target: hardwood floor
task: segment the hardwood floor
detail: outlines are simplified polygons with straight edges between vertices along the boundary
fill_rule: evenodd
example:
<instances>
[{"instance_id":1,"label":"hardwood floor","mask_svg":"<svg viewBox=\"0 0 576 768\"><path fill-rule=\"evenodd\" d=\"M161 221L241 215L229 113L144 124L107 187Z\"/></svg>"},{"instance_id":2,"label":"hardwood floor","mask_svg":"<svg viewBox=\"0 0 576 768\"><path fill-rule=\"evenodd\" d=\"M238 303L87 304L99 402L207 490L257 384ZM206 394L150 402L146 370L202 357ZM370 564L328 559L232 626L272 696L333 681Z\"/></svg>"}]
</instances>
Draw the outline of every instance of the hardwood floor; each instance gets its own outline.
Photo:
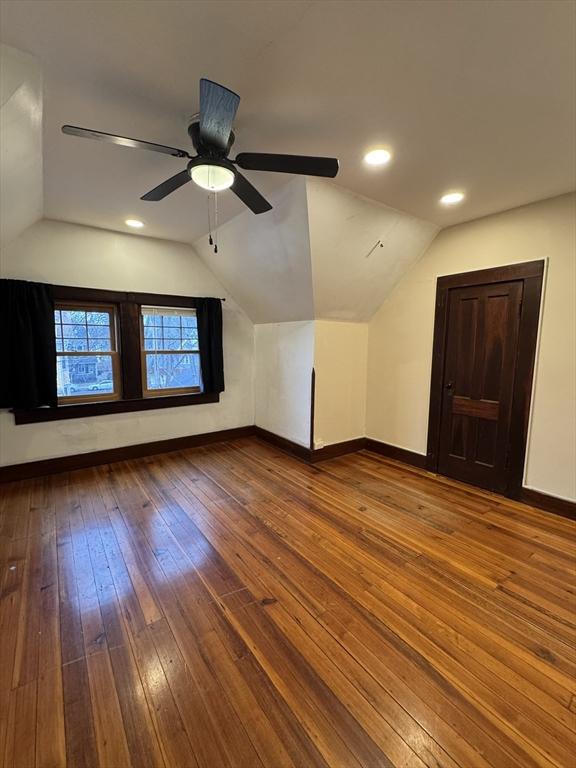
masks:
<instances>
[{"instance_id":1,"label":"hardwood floor","mask_svg":"<svg viewBox=\"0 0 576 768\"><path fill-rule=\"evenodd\" d=\"M253 438L1 486L0 541L2 560L0 618L0 752L6 767L104 767L269 768L490 767L575 766L574 526L573 522L363 452L309 466Z\"/></svg>"}]
</instances>

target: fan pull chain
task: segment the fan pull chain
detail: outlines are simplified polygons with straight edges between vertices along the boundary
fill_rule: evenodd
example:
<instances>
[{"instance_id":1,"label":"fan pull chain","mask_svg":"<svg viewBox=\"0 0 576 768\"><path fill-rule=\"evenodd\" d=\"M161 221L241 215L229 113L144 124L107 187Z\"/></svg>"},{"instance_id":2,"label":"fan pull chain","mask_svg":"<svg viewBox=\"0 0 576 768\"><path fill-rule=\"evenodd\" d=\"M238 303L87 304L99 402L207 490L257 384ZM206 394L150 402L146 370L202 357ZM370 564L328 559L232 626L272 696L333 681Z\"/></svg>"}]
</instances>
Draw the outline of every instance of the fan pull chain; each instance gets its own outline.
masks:
<instances>
[{"instance_id":1,"label":"fan pull chain","mask_svg":"<svg viewBox=\"0 0 576 768\"><path fill-rule=\"evenodd\" d=\"M214 214L214 253L217 254L218 252L217 238L218 228L218 200L217 193L215 193L214 196L215 209Z\"/></svg>"},{"instance_id":2,"label":"fan pull chain","mask_svg":"<svg viewBox=\"0 0 576 768\"><path fill-rule=\"evenodd\" d=\"M213 241L211 227L210 205L210 194L208 194L207 197L207 212L208 218L209 240L209 245L213 246Z\"/></svg>"}]
</instances>

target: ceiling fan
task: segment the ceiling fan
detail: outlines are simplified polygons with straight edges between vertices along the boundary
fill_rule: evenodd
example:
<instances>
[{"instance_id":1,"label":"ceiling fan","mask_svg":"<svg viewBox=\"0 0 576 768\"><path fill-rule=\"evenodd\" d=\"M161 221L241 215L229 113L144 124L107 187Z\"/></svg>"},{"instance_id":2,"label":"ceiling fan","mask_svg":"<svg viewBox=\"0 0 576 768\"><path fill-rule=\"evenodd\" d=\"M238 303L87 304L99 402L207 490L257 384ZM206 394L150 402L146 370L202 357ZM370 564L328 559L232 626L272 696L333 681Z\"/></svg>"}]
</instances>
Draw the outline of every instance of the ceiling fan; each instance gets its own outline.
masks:
<instances>
[{"instance_id":1,"label":"ceiling fan","mask_svg":"<svg viewBox=\"0 0 576 768\"><path fill-rule=\"evenodd\" d=\"M326 177L336 177L339 167L338 160L333 158L261 153L241 153L233 160L228 158L235 136L231 128L241 99L237 94L215 82L202 78L200 82L200 115L193 117L187 131L198 155L193 156L184 150L167 146L69 125L62 126L63 133L130 147L150 150L189 160L186 169L168 179L140 198L146 201L159 201L190 181L211 192L217 192L230 188L255 215L268 211L273 207L237 169L268 171Z\"/></svg>"}]
</instances>

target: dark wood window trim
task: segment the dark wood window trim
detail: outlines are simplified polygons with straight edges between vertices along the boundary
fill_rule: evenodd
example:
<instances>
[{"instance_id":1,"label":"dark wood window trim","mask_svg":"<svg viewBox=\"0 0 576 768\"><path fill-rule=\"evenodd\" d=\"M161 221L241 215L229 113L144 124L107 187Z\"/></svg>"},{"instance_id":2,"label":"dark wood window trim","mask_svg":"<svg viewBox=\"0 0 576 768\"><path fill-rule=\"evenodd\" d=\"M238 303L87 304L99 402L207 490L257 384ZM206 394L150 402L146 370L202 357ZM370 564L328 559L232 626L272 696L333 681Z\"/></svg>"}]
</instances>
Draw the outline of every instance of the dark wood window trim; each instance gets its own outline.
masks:
<instances>
[{"instance_id":1,"label":"dark wood window trim","mask_svg":"<svg viewBox=\"0 0 576 768\"><path fill-rule=\"evenodd\" d=\"M510 461L508 487L505 495L515 499L521 496L525 460L529 418L544 269L544 261L540 260L439 277L437 283L428 433L427 457L426 468L435 473L438 469L443 377L448 323L448 293L451 288L458 288L518 280L524 282L520 321L520 345L518 349L512 408L509 453Z\"/></svg>"},{"instance_id":2,"label":"dark wood window trim","mask_svg":"<svg viewBox=\"0 0 576 768\"><path fill-rule=\"evenodd\" d=\"M60 405L54 408L16 409L13 413L17 425L121 413L159 409L219 402L219 393L195 393L173 394L165 396L145 397L142 388L141 352L140 347L140 306L145 305L188 308L197 309L198 303L194 298L172 295L116 291L68 286L52 286L54 303L76 302L113 305L117 308L119 342L121 353L121 379L123 399L88 403Z\"/></svg>"},{"instance_id":3,"label":"dark wood window trim","mask_svg":"<svg viewBox=\"0 0 576 768\"><path fill-rule=\"evenodd\" d=\"M129 400L103 401L95 403L88 403L73 405L65 405L54 408L42 408L26 410L14 410L15 424L26 424L70 419L139 411L212 403L218 403L220 398L218 393L199 393L150 398L141 398Z\"/></svg>"}]
</instances>

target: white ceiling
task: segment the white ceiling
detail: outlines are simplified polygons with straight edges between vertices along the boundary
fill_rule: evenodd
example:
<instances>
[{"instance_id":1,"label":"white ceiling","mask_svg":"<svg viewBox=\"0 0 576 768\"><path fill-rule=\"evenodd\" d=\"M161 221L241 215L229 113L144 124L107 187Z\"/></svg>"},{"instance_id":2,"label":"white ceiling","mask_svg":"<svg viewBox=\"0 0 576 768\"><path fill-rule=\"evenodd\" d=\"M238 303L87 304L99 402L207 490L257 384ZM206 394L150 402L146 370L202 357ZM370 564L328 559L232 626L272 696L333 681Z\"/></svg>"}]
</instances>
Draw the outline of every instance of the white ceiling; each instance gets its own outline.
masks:
<instances>
[{"instance_id":1,"label":"white ceiling","mask_svg":"<svg viewBox=\"0 0 576 768\"><path fill-rule=\"evenodd\" d=\"M562 0L448 2L444 0L362 2L287 0L245 0L194 2L187 0L83 0L1 0L0 11L1 40L37 56L44 72L44 179L46 216L115 229L124 229L123 220L130 215L144 219L148 235L191 242L206 231L206 202L201 191L189 185L160 203L141 203L140 195L183 167L179 159L63 136L59 127L65 122L188 148L184 116L197 111L198 79L205 75L239 92L242 98L236 123L237 149L333 155L342 161L337 183L351 191L444 226L564 192L575 187L575 3ZM360 162L364 151L379 143L392 148L394 162L384 170L368 169ZM465 204L447 211L436 204L441 193L457 186L469 193ZM282 175L246 173L268 195L287 179ZM230 192L220 196L222 220L237 215L243 208Z\"/></svg>"}]
</instances>

